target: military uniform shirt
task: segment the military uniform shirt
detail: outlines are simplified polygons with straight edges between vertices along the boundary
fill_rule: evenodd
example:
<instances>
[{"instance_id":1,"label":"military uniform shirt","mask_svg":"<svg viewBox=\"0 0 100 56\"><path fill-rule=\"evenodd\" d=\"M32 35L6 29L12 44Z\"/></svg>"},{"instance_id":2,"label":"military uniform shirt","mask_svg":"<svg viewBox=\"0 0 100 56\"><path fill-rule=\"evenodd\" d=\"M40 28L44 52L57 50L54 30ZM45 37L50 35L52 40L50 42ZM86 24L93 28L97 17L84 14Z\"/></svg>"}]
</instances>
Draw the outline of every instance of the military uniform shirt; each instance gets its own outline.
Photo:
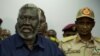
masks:
<instances>
[{"instance_id":1,"label":"military uniform shirt","mask_svg":"<svg viewBox=\"0 0 100 56\"><path fill-rule=\"evenodd\" d=\"M93 37L87 42L82 41L78 35L74 36L66 37L66 40L65 38L63 42L63 40L61 41L59 46L63 51L66 56L100 56L100 39L95 37L94 39Z\"/></svg>"}]
</instances>

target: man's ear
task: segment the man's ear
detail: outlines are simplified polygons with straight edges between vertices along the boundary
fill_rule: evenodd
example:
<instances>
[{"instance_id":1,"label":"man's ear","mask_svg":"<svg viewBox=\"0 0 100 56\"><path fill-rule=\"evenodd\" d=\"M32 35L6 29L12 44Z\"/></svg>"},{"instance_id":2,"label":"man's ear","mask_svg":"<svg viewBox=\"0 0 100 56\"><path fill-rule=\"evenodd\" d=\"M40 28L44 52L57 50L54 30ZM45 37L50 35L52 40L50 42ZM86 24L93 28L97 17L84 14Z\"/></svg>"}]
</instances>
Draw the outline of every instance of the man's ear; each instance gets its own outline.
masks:
<instances>
[{"instance_id":1,"label":"man's ear","mask_svg":"<svg viewBox=\"0 0 100 56\"><path fill-rule=\"evenodd\" d=\"M77 24L77 21L75 21L75 24Z\"/></svg>"},{"instance_id":2,"label":"man's ear","mask_svg":"<svg viewBox=\"0 0 100 56\"><path fill-rule=\"evenodd\" d=\"M75 28L77 31L77 21L75 21Z\"/></svg>"},{"instance_id":3,"label":"man's ear","mask_svg":"<svg viewBox=\"0 0 100 56\"><path fill-rule=\"evenodd\" d=\"M95 26L95 21L94 20L92 28L93 27Z\"/></svg>"}]
</instances>

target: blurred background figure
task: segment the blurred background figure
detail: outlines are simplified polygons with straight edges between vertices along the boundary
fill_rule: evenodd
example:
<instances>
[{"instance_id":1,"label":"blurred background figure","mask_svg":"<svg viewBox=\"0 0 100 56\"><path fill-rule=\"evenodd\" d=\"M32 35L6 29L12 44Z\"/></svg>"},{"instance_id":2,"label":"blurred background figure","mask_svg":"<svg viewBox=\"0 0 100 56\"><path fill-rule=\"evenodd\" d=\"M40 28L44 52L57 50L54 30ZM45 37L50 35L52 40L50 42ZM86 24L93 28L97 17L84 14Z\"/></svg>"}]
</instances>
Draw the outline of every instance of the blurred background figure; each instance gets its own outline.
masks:
<instances>
[{"instance_id":1,"label":"blurred background figure","mask_svg":"<svg viewBox=\"0 0 100 56\"><path fill-rule=\"evenodd\" d=\"M74 35L78 32L77 31L75 27L75 24L69 24L67 25L62 29L63 33L63 37L66 37Z\"/></svg>"},{"instance_id":2,"label":"blurred background figure","mask_svg":"<svg viewBox=\"0 0 100 56\"><path fill-rule=\"evenodd\" d=\"M51 29L47 31L47 35L51 41L57 44L58 47L58 42L57 35L56 31L53 29Z\"/></svg>"},{"instance_id":3,"label":"blurred background figure","mask_svg":"<svg viewBox=\"0 0 100 56\"><path fill-rule=\"evenodd\" d=\"M39 34L40 34L44 35L47 39L47 33L46 35L47 31L47 27L48 29L47 22L43 22L45 23L41 23L39 28L39 32L38 30Z\"/></svg>"},{"instance_id":4,"label":"blurred background figure","mask_svg":"<svg viewBox=\"0 0 100 56\"><path fill-rule=\"evenodd\" d=\"M2 29L1 35L2 39L3 40L9 37L10 35L11 37L11 33L10 30L6 29Z\"/></svg>"},{"instance_id":5,"label":"blurred background figure","mask_svg":"<svg viewBox=\"0 0 100 56\"><path fill-rule=\"evenodd\" d=\"M44 36L46 37L44 38L48 38L46 32L47 34L48 27L48 23L47 25L45 14L43 10L39 8L41 12L40 25L38 28L39 30L38 29L38 34L40 34Z\"/></svg>"},{"instance_id":6,"label":"blurred background figure","mask_svg":"<svg viewBox=\"0 0 100 56\"><path fill-rule=\"evenodd\" d=\"M11 35L10 30L6 29L3 29L1 26L3 22L3 21L0 17L0 40L4 40L5 39Z\"/></svg>"},{"instance_id":7,"label":"blurred background figure","mask_svg":"<svg viewBox=\"0 0 100 56\"><path fill-rule=\"evenodd\" d=\"M1 25L3 21L0 17L0 40L2 40L1 34L2 30L2 29Z\"/></svg>"}]
</instances>

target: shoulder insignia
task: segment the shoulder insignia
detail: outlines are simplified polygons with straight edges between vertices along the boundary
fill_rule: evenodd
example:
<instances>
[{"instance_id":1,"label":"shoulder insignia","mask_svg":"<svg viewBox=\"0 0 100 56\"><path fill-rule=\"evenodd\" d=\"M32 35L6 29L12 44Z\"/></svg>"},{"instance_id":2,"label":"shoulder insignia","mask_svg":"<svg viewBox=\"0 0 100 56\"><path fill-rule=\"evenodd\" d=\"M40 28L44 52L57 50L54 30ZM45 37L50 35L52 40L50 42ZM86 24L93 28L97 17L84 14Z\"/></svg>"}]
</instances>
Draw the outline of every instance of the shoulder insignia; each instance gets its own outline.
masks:
<instances>
[{"instance_id":1,"label":"shoulder insignia","mask_svg":"<svg viewBox=\"0 0 100 56\"><path fill-rule=\"evenodd\" d=\"M66 37L61 40L63 42L69 41L74 39L76 37L74 36L68 36L70 37Z\"/></svg>"},{"instance_id":2,"label":"shoulder insignia","mask_svg":"<svg viewBox=\"0 0 100 56\"><path fill-rule=\"evenodd\" d=\"M100 37L95 37L95 40L98 42L100 42Z\"/></svg>"}]
</instances>

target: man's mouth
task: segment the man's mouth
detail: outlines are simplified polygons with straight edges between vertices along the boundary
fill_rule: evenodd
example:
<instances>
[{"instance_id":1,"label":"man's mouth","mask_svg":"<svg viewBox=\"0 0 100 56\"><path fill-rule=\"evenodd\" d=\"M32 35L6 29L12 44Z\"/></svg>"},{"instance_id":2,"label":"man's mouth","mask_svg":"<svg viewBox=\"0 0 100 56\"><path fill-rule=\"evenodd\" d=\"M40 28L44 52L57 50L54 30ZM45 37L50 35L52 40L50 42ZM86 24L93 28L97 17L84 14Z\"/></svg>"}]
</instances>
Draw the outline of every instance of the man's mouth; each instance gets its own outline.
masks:
<instances>
[{"instance_id":1,"label":"man's mouth","mask_svg":"<svg viewBox=\"0 0 100 56\"><path fill-rule=\"evenodd\" d=\"M31 32L32 30L29 28L24 28L23 27L22 32L27 33Z\"/></svg>"},{"instance_id":2,"label":"man's mouth","mask_svg":"<svg viewBox=\"0 0 100 56\"><path fill-rule=\"evenodd\" d=\"M29 33L33 31L32 27L27 26L23 26L21 29L21 32L25 33Z\"/></svg>"}]
</instances>

